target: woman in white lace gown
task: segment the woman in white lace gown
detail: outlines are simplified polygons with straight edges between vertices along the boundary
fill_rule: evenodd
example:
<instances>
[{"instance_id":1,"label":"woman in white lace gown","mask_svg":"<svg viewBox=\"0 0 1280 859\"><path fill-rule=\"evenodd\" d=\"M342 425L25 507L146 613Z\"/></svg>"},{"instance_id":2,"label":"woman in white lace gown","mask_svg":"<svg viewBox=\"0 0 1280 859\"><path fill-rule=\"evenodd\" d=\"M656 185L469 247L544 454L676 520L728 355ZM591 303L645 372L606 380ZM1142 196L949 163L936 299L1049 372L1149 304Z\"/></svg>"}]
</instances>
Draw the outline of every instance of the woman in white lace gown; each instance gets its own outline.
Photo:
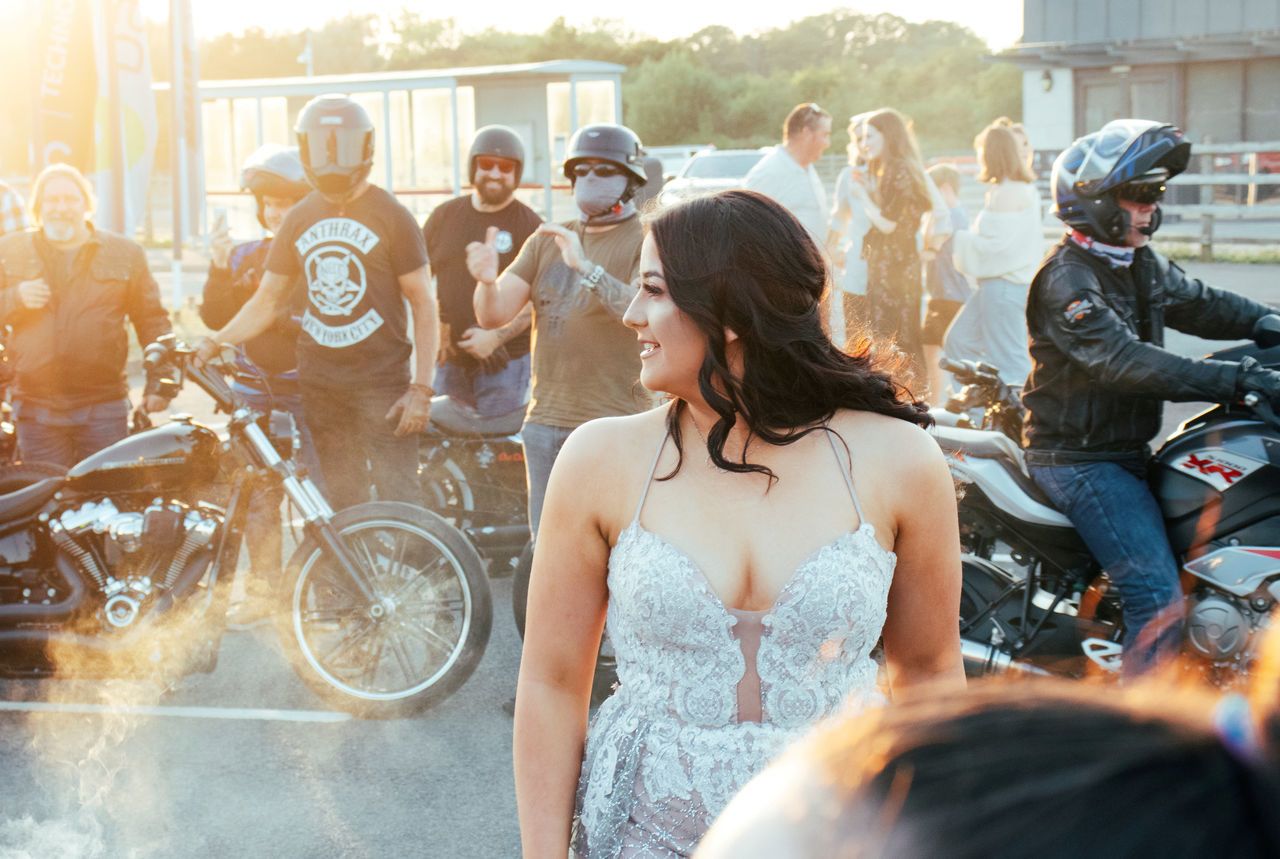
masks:
<instances>
[{"instance_id":1,"label":"woman in white lace gown","mask_svg":"<svg viewBox=\"0 0 1280 859\"><path fill-rule=\"evenodd\" d=\"M624 321L638 333L644 387L670 395L672 402L648 413L590 422L571 435L552 474L533 569L515 723L515 772L525 857L563 859L569 849L589 858L686 857L730 798L790 741L822 718L877 699L877 669L870 652L883 639L891 694L925 683L963 685L958 633L959 550L953 485L939 449L923 429L927 412L864 354L844 355L826 337L818 305L829 278L822 256L797 221L776 203L751 191L732 191L685 202L653 218L641 255L641 283ZM619 688L586 724L594 660L605 619L618 661Z\"/></svg>"}]
</instances>

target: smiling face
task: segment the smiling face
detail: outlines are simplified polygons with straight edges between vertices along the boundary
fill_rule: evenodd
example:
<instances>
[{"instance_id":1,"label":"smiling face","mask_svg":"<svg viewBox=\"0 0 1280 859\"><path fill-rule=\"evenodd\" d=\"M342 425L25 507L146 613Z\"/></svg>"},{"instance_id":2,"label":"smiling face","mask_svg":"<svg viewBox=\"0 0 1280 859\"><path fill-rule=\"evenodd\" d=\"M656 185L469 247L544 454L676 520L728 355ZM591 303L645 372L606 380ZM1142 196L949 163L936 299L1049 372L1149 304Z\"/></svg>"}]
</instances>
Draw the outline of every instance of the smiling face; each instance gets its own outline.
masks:
<instances>
[{"instance_id":1,"label":"smiling face","mask_svg":"<svg viewBox=\"0 0 1280 859\"><path fill-rule=\"evenodd\" d=\"M88 214L88 203L80 187L68 176L56 175L48 179L43 188L39 205L41 225L48 240L56 244L73 242L86 228L85 223Z\"/></svg>"},{"instance_id":2,"label":"smiling face","mask_svg":"<svg viewBox=\"0 0 1280 859\"><path fill-rule=\"evenodd\" d=\"M858 144L867 161L871 161L879 158L884 151L885 141L883 134L869 121L858 126Z\"/></svg>"},{"instance_id":3,"label":"smiling face","mask_svg":"<svg viewBox=\"0 0 1280 859\"><path fill-rule=\"evenodd\" d=\"M648 390L665 393L687 400L698 399L698 375L706 353L706 338L694 322L677 307L670 293L654 238L651 233L645 237L641 250L639 287L623 318L623 323L637 333L642 363L640 381Z\"/></svg>"},{"instance_id":4,"label":"smiling face","mask_svg":"<svg viewBox=\"0 0 1280 859\"><path fill-rule=\"evenodd\" d=\"M277 233L280 227L289 211L297 201L291 198L268 195L264 195L262 199L262 207L263 219L269 232L273 234Z\"/></svg>"},{"instance_id":5,"label":"smiling face","mask_svg":"<svg viewBox=\"0 0 1280 859\"><path fill-rule=\"evenodd\" d=\"M484 202L490 205L499 205L509 200L516 190L516 175L519 165L514 160L488 155L477 157L474 161L473 185Z\"/></svg>"}]
</instances>

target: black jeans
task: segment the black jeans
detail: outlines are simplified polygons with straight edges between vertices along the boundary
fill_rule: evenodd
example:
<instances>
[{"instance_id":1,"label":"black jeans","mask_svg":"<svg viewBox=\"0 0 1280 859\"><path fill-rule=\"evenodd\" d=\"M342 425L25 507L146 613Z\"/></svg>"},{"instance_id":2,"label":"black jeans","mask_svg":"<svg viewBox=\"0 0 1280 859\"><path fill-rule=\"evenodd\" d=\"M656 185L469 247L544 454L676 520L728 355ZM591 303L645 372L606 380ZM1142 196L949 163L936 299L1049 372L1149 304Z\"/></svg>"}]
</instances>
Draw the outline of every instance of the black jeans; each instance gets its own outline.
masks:
<instances>
[{"instance_id":1,"label":"black jeans","mask_svg":"<svg viewBox=\"0 0 1280 859\"><path fill-rule=\"evenodd\" d=\"M303 406L330 505L338 510L371 500L371 490L376 490L376 499L420 504L421 494L417 477L419 440L416 434L401 438L394 436L395 424L386 418L387 412L405 391L404 387L388 388L332 389L303 383L301 387Z\"/></svg>"}]
</instances>

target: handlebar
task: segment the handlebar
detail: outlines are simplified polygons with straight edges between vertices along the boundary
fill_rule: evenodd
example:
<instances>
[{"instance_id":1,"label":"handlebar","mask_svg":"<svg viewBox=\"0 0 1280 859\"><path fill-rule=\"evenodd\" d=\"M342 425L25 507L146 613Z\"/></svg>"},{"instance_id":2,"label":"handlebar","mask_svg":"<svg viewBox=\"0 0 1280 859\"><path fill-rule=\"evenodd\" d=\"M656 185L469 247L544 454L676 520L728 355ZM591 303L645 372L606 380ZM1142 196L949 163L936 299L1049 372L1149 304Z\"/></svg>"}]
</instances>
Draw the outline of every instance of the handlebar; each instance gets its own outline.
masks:
<instances>
[{"instance_id":1,"label":"handlebar","mask_svg":"<svg viewBox=\"0 0 1280 859\"><path fill-rule=\"evenodd\" d=\"M1264 397L1255 392L1248 392L1242 399L1243 404L1264 422L1274 430L1280 431L1280 420L1270 402Z\"/></svg>"},{"instance_id":2,"label":"handlebar","mask_svg":"<svg viewBox=\"0 0 1280 859\"><path fill-rule=\"evenodd\" d=\"M991 384L1000 382L999 370L995 367L984 362L964 361L943 357L939 362L939 368L954 375L961 384Z\"/></svg>"},{"instance_id":3,"label":"handlebar","mask_svg":"<svg viewBox=\"0 0 1280 859\"><path fill-rule=\"evenodd\" d=\"M232 413L243 404L222 375L221 366L213 362L198 364L195 360L195 350L172 334L167 334L145 347L143 360L149 390L154 386L167 397L171 397L181 389L183 376L188 376L215 401L219 410ZM167 377L170 372L174 378Z\"/></svg>"}]
</instances>

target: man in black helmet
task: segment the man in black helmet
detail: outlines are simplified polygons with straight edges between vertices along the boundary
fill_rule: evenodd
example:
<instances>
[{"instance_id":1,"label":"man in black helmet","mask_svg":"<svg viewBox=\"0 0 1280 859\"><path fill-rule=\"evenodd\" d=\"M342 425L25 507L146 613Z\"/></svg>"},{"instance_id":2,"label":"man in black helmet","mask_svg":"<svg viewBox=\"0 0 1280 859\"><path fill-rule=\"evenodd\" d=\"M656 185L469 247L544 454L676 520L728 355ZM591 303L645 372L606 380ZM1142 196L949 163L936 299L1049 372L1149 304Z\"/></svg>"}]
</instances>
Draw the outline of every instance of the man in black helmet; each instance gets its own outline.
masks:
<instances>
[{"instance_id":1,"label":"man in black helmet","mask_svg":"<svg viewBox=\"0 0 1280 859\"><path fill-rule=\"evenodd\" d=\"M571 183L580 217L563 224L545 224L525 244L515 262L501 274L496 229L490 229L484 242L473 242L467 249L467 267L477 282L473 303L478 322L489 329L508 323L533 302L532 395L522 434L529 488L529 525L535 536L551 467L570 431L585 422L603 416L633 414L651 404L639 385L640 359L634 335L621 321L633 295L643 234L632 197L645 180L640 139L623 125L603 124L583 127L570 140L563 171Z\"/></svg>"},{"instance_id":2,"label":"man in black helmet","mask_svg":"<svg viewBox=\"0 0 1280 859\"><path fill-rule=\"evenodd\" d=\"M1148 246L1160 222L1159 204L1167 180L1186 169L1191 146L1174 126L1139 120L1118 120L1077 141L1060 155L1053 168L1054 213L1071 229L1043 263L1029 290L1027 314L1033 368L1025 387L1027 464L1031 477L1070 519L1093 555L1118 588L1123 602L1125 629L1123 668L1126 674L1140 673L1176 651L1180 643L1181 596L1177 565L1169 546L1160 509L1145 481L1150 439L1159 431L1164 400L1231 402L1252 391L1280 403L1280 375L1248 359L1241 363L1183 358L1163 349L1164 326L1209 339L1249 338L1258 319L1275 311L1239 295L1209 288Z\"/></svg>"},{"instance_id":3,"label":"man in black helmet","mask_svg":"<svg viewBox=\"0 0 1280 859\"><path fill-rule=\"evenodd\" d=\"M472 407L481 418L504 414L521 407L527 402L530 378L530 325L533 311L527 304L513 320L492 329L478 326L472 301L477 281L467 269L467 245L485 241L490 228L497 230L494 242L501 270L510 264L521 247L542 223L540 216L514 196L521 179L525 158L523 142L513 129L495 124L477 130L467 160L473 192L437 206L422 228L437 283L441 321L441 352L435 380L436 390Z\"/></svg>"},{"instance_id":4,"label":"man in black helmet","mask_svg":"<svg viewBox=\"0 0 1280 859\"><path fill-rule=\"evenodd\" d=\"M291 280L300 274L306 285L307 305L301 319L298 364L303 403L330 502L337 510L368 500L371 483L380 500L416 501L420 494L417 485L417 438L428 421L438 338L437 307L421 230L413 216L390 193L367 182L374 151L373 126L364 110L350 98L321 95L301 110L295 128L306 177L317 191L291 209L273 243L259 288L234 318L199 347L199 357L207 361L218 352L219 344L239 344L263 332L285 303ZM409 337L406 305L412 308L413 336Z\"/></svg>"}]
</instances>

